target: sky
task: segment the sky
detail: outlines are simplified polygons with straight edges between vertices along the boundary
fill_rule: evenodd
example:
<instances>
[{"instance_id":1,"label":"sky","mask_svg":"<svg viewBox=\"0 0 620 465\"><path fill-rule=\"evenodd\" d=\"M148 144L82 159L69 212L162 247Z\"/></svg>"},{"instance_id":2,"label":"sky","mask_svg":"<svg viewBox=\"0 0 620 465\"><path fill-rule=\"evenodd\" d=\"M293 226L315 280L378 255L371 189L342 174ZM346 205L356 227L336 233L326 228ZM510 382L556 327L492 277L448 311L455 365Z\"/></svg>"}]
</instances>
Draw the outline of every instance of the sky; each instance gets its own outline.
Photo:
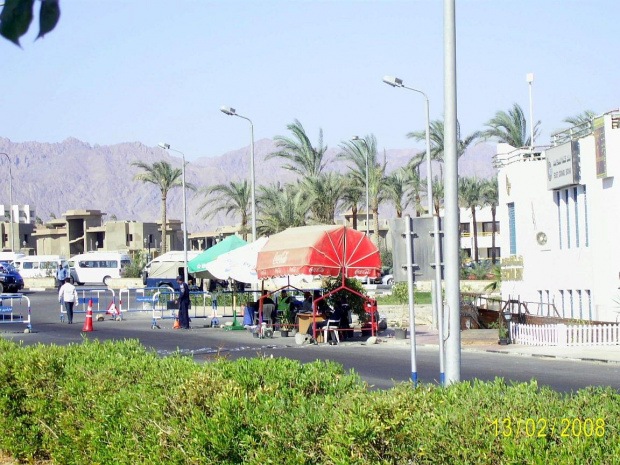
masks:
<instances>
[{"instance_id":1,"label":"sky","mask_svg":"<svg viewBox=\"0 0 620 465\"><path fill-rule=\"evenodd\" d=\"M42 39L35 41L38 17L19 47L0 39L2 101L0 136L14 141L60 142L72 136L91 144L107 145L138 141L150 147L164 141L185 154L188 160L219 155L250 145L250 123L218 111L225 104L253 121L255 140L290 134L285 127L297 118L315 144L321 127L328 147L335 147L352 136L374 134L381 149L424 148L424 143L407 139L406 133L426 128L424 100L418 93L389 87L381 81L384 75L398 76L407 85L428 93L431 120L443 117L443 2L439 0L409 1L370 0L364 1L59 0L62 12L57 28ZM507 110L519 102L529 120L529 88L525 74L534 73L532 88L534 119L543 122L537 144L548 144L552 132L567 126L562 120L588 109L600 114L618 108L617 30L620 6L617 0L456 0L458 116L463 136L483 128L498 110Z\"/></svg>"}]
</instances>

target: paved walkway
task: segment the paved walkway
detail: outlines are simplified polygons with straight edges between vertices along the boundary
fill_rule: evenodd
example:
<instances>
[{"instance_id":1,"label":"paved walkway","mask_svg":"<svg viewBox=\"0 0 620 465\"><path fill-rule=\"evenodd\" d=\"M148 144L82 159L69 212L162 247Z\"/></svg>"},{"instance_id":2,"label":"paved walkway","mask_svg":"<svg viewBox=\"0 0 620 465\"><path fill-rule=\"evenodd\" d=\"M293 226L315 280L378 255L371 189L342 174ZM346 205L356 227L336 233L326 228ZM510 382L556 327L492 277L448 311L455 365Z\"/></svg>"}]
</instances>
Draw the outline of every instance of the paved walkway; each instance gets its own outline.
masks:
<instances>
[{"instance_id":1,"label":"paved walkway","mask_svg":"<svg viewBox=\"0 0 620 465\"><path fill-rule=\"evenodd\" d=\"M608 363L620 363L620 345L610 346L573 346L557 347L533 346L517 344L503 345L498 345L498 329L474 329L461 331L461 345L463 350L472 351L482 351L496 353L528 356L566 359ZM416 346L425 345L438 346L438 332L431 327L423 325L416 325ZM390 337L393 331L389 330L378 338L388 344L409 344L410 340L398 340Z\"/></svg>"}]
</instances>

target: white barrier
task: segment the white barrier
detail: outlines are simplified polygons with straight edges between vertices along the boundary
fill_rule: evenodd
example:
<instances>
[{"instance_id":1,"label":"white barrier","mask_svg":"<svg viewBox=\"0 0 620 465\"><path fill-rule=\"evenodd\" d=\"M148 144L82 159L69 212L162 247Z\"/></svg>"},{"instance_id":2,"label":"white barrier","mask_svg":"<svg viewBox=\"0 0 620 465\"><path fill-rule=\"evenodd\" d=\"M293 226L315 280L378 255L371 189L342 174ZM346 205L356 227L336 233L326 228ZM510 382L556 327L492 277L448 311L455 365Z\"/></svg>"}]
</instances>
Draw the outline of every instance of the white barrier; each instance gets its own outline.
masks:
<instances>
[{"instance_id":1,"label":"white barrier","mask_svg":"<svg viewBox=\"0 0 620 465\"><path fill-rule=\"evenodd\" d=\"M614 323L598 325L577 325L555 324L542 325L520 324L511 324L511 338L513 342L526 345L549 346L584 346L607 345L620 345L620 324Z\"/></svg>"}]
</instances>

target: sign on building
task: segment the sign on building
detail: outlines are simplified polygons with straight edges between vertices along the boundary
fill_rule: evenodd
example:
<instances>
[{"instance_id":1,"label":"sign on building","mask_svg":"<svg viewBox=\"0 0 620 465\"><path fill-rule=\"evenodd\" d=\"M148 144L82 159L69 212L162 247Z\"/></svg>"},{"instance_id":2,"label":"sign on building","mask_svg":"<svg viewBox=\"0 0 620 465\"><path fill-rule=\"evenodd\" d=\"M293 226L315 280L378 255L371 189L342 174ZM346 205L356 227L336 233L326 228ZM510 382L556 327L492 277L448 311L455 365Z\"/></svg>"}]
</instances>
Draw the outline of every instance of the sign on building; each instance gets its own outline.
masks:
<instances>
[{"instance_id":1,"label":"sign on building","mask_svg":"<svg viewBox=\"0 0 620 465\"><path fill-rule=\"evenodd\" d=\"M579 183L579 146L578 141L571 141L564 144L553 147L545 151L547 167L547 189L552 190L574 185Z\"/></svg>"},{"instance_id":2,"label":"sign on building","mask_svg":"<svg viewBox=\"0 0 620 465\"><path fill-rule=\"evenodd\" d=\"M597 178L603 178L607 177L606 148L606 141L604 123L604 117L600 117L593 120L593 127L595 142L596 170Z\"/></svg>"}]
</instances>

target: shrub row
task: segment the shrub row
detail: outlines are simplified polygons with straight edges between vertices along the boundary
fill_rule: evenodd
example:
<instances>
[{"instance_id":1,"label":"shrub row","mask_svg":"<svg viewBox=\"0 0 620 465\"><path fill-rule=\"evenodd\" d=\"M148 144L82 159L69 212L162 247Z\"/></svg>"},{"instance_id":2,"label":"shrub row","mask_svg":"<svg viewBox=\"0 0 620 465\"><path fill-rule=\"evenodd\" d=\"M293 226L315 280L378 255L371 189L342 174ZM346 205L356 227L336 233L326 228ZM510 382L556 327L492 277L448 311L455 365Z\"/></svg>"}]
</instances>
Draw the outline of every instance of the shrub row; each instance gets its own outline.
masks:
<instances>
[{"instance_id":1,"label":"shrub row","mask_svg":"<svg viewBox=\"0 0 620 465\"><path fill-rule=\"evenodd\" d=\"M63 347L38 345L25 348L0 339L0 449L22 461L50 460L62 464L248 463L309 464L566 463L585 464L614 463L620 455L618 427L620 396L613 389L591 388L566 396L532 383L508 385L499 379L492 382L460 383L444 389L429 384L413 389L408 383L386 391L370 391L354 373L346 373L339 364L319 361L305 365L286 359L217 359L201 366L189 358L178 356L160 358L132 340L118 343L89 342ZM572 421L567 434L563 418Z\"/></svg>"}]
</instances>

